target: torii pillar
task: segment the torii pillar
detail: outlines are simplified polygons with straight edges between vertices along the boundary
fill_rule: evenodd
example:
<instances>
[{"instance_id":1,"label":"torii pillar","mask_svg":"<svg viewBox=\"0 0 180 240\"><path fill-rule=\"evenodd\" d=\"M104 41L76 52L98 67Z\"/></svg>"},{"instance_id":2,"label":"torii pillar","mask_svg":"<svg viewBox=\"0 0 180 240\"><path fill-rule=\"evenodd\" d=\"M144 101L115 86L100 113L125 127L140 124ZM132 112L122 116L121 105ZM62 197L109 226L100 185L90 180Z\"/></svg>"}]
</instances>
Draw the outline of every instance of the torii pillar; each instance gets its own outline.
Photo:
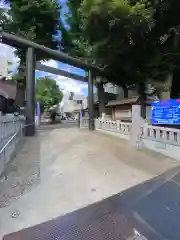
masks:
<instances>
[{"instance_id":1,"label":"torii pillar","mask_svg":"<svg viewBox=\"0 0 180 240\"><path fill-rule=\"evenodd\" d=\"M92 70L89 70L88 75L88 104L89 120L89 130L92 131L94 130L94 104L93 89L93 77Z\"/></svg>"},{"instance_id":2,"label":"torii pillar","mask_svg":"<svg viewBox=\"0 0 180 240\"><path fill-rule=\"evenodd\" d=\"M33 48L29 47L27 50L26 57L26 126L25 130L26 136L34 136L35 134L35 52Z\"/></svg>"}]
</instances>

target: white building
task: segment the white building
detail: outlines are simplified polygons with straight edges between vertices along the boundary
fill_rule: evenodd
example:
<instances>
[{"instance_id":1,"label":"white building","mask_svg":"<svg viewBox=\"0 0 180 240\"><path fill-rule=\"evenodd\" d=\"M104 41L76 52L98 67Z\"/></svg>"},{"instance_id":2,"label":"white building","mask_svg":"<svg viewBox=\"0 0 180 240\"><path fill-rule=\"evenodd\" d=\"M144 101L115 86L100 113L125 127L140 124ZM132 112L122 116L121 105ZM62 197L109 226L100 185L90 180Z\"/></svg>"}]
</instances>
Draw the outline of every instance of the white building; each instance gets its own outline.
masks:
<instances>
[{"instance_id":1,"label":"white building","mask_svg":"<svg viewBox=\"0 0 180 240\"><path fill-rule=\"evenodd\" d=\"M104 84L104 92L110 93L118 95L119 93L120 95L122 91L121 87L118 86L111 83L106 83L108 84Z\"/></svg>"},{"instance_id":2,"label":"white building","mask_svg":"<svg viewBox=\"0 0 180 240\"><path fill-rule=\"evenodd\" d=\"M61 108L61 112L67 116L69 115L70 116L74 116L76 120L77 118L78 120L79 113L82 109L82 103L78 101L80 100L74 101L76 100L69 100L65 102L64 102L62 107Z\"/></svg>"},{"instance_id":3,"label":"white building","mask_svg":"<svg viewBox=\"0 0 180 240\"><path fill-rule=\"evenodd\" d=\"M9 77L13 70L13 64L14 54L12 48L8 48L10 47L2 44L0 44L0 78L5 78L3 77L7 78Z\"/></svg>"},{"instance_id":4,"label":"white building","mask_svg":"<svg viewBox=\"0 0 180 240\"><path fill-rule=\"evenodd\" d=\"M83 94L79 93L75 93L73 97L73 100L76 101L82 101L86 98L85 97Z\"/></svg>"},{"instance_id":5,"label":"white building","mask_svg":"<svg viewBox=\"0 0 180 240\"><path fill-rule=\"evenodd\" d=\"M88 97L85 97L82 103L82 109L87 109L88 107Z\"/></svg>"},{"instance_id":6,"label":"white building","mask_svg":"<svg viewBox=\"0 0 180 240\"><path fill-rule=\"evenodd\" d=\"M63 112L71 113L72 112L77 111L82 109L82 105L77 103L77 102L73 100L69 100L65 102L63 108Z\"/></svg>"}]
</instances>

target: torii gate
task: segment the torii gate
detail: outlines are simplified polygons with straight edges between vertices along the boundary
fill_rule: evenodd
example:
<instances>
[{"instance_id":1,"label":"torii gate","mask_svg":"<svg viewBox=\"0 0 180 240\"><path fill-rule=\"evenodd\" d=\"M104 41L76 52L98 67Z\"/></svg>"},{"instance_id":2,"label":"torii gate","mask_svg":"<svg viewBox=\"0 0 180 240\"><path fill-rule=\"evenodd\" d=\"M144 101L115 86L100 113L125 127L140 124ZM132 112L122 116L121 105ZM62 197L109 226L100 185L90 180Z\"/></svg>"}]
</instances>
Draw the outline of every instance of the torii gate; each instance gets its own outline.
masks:
<instances>
[{"instance_id":1,"label":"torii gate","mask_svg":"<svg viewBox=\"0 0 180 240\"><path fill-rule=\"evenodd\" d=\"M35 133L35 69L48 72L76 79L77 80L84 81L88 82L88 100L89 122L89 130L94 130L94 114L93 91L93 77L105 77L104 71L100 68L93 65L88 64L76 58L69 56L58 50L54 50L38 44L34 42L24 39L15 35L11 34L1 31L0 35L2 43L4 43L13 47L17 48L26 49L26 97L27 101L26 110L26 120L27 130L26 132L27 136L33 136ZM54 68L50 67L44 65L39 62L36 63L36 51L40 52L44 52L42 53L49 58L66 63L75 67L83 69L88 71L88 77L84 77Z\"/></svg>"}]
</instances>

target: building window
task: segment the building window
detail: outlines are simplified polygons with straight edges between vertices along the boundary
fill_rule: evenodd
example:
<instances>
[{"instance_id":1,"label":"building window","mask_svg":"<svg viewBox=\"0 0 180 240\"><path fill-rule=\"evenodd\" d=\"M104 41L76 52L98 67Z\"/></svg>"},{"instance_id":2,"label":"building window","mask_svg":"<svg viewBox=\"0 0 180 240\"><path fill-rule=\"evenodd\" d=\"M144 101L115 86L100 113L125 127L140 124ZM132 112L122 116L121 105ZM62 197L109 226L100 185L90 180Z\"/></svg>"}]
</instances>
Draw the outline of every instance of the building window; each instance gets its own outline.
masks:
<instances>
[{"instance_id":1,"label":"building window","mask_svg":"<svg viewBox=\"0 0 180 240\"><path fill-rule=\"evenodd\" d=\"M77 104L82 104L82 100L77 100Z\"/></svg>"}]
</instances>

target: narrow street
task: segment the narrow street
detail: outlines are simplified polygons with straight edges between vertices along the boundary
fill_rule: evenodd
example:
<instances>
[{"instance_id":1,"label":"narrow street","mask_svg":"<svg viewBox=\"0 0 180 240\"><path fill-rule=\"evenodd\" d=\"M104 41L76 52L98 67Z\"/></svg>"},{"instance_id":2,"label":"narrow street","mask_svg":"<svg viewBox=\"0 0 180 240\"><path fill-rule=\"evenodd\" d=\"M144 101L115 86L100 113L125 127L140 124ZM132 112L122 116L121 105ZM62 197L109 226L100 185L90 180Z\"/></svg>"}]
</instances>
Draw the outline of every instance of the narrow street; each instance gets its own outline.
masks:
<instances>
[{"instance_id":1,"label":"narrow street","mask_svg":"<svg viewBox=\"0 0 180 240\"><path fill-rule=\"evenodd\" d=\"M178 164L173 160L160 154L145 150L142 151L133 149L126 141L118 139L114 137L86 130L82 130L70 125L62 124L59 128L55 126L48 127L44 126L39 131L36 137L27 139L22 142L21 150L17 155L14 161L9 165L7 173L8 179L0 184L0 239L6 234L12 232L52 219L101 200L155 176Z\"/></svg>"}]
</instances>

